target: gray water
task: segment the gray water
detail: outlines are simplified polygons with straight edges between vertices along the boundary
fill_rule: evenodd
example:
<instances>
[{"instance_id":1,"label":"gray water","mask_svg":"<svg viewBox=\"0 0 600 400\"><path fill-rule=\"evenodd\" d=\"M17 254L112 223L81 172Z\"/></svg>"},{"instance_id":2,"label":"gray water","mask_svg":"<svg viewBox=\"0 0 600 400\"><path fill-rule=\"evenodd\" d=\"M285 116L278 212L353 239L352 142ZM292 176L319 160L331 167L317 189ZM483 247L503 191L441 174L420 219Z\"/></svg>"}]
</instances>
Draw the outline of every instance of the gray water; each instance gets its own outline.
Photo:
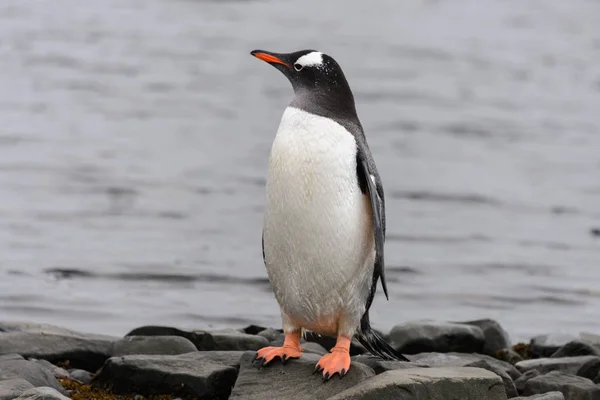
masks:
<instances>
[{"instance_id":1,"label":"gray water","mask_svg":"<svg viewBox=\"0 0 600 400\"><path fill-rule=\"evenodd\" d=\"M250 323L279 326L278 308L267 283L260 247L266 168L270 146L282 112L293 92L281 73L248 55L255 48L286 52L312 47L334 56L345 70L386 190L389 234L386 249L390 302L379 292L371 312L374 326L387 330L397 323L420 318L455 320L491 317L500 321L517 339L545 332L600 332L600 240L590 233L600 222L600 3L592 1L384 0L351 4L347 1L65 0L2 0L0 12L0 318L52 323L80 330L120 335L142 324L167 324L187 328L239 327Z\"/></svg>"}]
</instances>

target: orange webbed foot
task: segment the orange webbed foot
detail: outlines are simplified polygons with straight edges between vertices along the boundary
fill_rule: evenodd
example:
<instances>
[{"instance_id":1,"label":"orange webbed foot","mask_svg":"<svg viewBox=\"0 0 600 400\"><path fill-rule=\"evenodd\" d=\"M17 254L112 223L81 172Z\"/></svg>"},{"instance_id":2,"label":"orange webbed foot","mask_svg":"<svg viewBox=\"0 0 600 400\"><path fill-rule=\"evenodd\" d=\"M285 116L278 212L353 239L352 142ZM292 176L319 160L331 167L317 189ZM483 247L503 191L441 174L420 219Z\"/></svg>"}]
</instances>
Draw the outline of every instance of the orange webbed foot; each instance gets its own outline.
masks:
<instances>
[{"instance_id":1,"label":"orange webbed foot","mask_svg":"<svg viewBox=\"0 0 600 400\"><path fill-rule=\"evenodd\" d=\"M296 332L286 333L283 346L281 347L274 347L272 346L263 348L257 351L256 359L261 361L261 367L266 365L276 358L280 358L284 364L288 359L301 357L302 353L302 349L299 344L301 333L300 331Z\"/></svg>"},{"instance_id":2,"label":"orange webbed foot","mask_svg":"<svg viewBox=\"0 0 600 400\"><path fill-rule=\"evenodd\" d=\"M324 381L328 380L337 373L341 378L347 374L351 364L350 354L349 353L350 339L342 336L339 336L335 347L330 350L330 353L325 355L320 359L315 368L315 372L322 371Z\"/></svg>"}]
</instances>

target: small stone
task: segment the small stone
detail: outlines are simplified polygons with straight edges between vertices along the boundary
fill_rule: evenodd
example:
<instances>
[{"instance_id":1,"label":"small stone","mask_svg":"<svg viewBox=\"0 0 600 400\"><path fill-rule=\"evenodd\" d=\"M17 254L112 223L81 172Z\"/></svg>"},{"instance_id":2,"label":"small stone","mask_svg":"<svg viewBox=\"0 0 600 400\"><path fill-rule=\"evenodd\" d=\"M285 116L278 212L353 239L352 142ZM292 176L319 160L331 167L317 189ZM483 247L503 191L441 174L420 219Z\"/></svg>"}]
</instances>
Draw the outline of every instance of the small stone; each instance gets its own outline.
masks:
<instances>
[{"instance_id":1,"label":"small stone","mask_svg":"<svg viewBox=\"0 0 600 400\"><path fill-rule=\"evenodd\" d=\"M508 349L502 349L496 352L495 357L500 360L505 361L513 365L514 365L518 362L523 361L523 358L517 352L510 348L506 348Z\"/></svg>"},{"instance_id":2,"label":"small stone","mask_svg":"<svg viewBox=\"0 0 600 400\"><path fill-rule=\"evenodd\" d=\"M505 372L514 380L518 379L522 374L512 365L504 361L498 360L486 355L478 354L448 353L422 353L411 356L412 362L422 363L434 367L463 367L471 363L483 360L487 361L489 364Z\"/></svg>"},{"instance_id":3,"label":"small stone","mask_svg":"<svg viewBox=\"0 0 600 400\"><path fill-rule=\"evenodd\" d=\"M600 356L600 352L594 347L586 343L579 341L570 341L561 347L554 353L550 356L553 358L568 357L589 355L593 355Z\"/></svg>"},{"instance_id":4,"label":"small stone","mask_svg":"<svg viewBox=\"0 0 600 400\"><path fill-rule=\"evenodd\" d=\"M578 376L584 377L594 381L600 372L600 358L595 359L591 359L583 364L577 371L576 374Z\"/></svg>"},{"instance_id":5,"label":"small stone","mask_svg":"<svg viewBox=\"0 0 600 400\"><path fill-rule=\"evenodd\" d=\"M283 332L275 329L273 328L268 328L258 333L258 337L259 336L265 337L269 342L272 342L281 338L283 338Z\"/></svg>"},{"instance_id":6,"label":"small stone","mask_svg":"<svg viewBox=\"0 0 600 400\"><path fill-rule=\"evenodd\" d=\"M565 395L566 400L596 400L600 399L600 386L596 385L589 379L557 371L553 371L543 375L532 378L525 384L524 395L529 395L540 394L554 391L558 391Z\"/></svg>"},{"instance_id":7,"label":"small stone","mask_svg":"<svg viewBox=\"0 0 600 400\"><path fill-rule=\"evenodd\" d=\"M516 364L515 366L519 371L524 372L532 369L536 369L542 373L546 373L552 371L559 371L571 374L576 374L583 365L592 360L598 360L600 357L594 356L577 356L575 357L547 358L534 359L522 361Z\"/></svg>"},{"instance_id":8,"label":"small stone","mask_svg":"<svg viewBox=\"0 0 600 400\"><path fill-rule=\"evenodd\" d=\"M90 372L83 370L79 369L75 369L70 371L71 379L77 380L78 381L86 385L90 384L92 378L92 374Z\"/></svg>"},{"instance_id":9,"label":"small stone","mask_svg":"<svg viewBox=\"0 0 600 400\"><path fill-rule=\"evenodd\" d=\"M268 328L252 324L246 327L241 330L244 333L249 334L256 335L263 331L268 329L272 329L273 328Z\"/></svg>"},{"instance_id":10,"label":"small stone","mask_svg":"<svg viewBox=\"0 0 600 400\"><path fill-rule=\"evenodd\" d=\"M525 387L525 383L530 379L541 375L542 374L538 371L534 369L527 371L520 376L522 377L517 378L514 382L518 393L523 393Z\"/></svg>"},{"instance_id":11,"label":"small stone","mask_svg":"<svg viewBox=\"0 0 600 400\"><path fill-rule=\"evenodd\" d=\"M38 387L36 388L30 389L24 392L18 397L14 400L72 400L65 396L54 389L50 387Z\"/></svg>"},{"instance_id":12,"label":"small stone","mask_svg":"<svg viewBox=\"0 0 600 400\"><path fill-rule=\"evenodd\" d=\"M491 363L487 360L481 360L465 365L465 367L481 368L492 372L499 376L502 380L504 385L506 394L510 398L518 396L518 393L512 378L508 374L504 369L498 367L498 365L494 363Z\"/></svg>"},{"instance_id":13,"label":"small stone","mask_svg":"<svg viewBox=\"0 0 600 400\"><path fill-rule=\"evenodd\" d=\"M291 359L284 365L278 360L272 361L269 365L258 368L257 362L253 362L255 356L254 352L246 352L241 359L239 375L232 392L230 399L259 400L274 398L281 399L308 400L315 400L326 399L375 375L369 367L359 363L353 363L345 377L341 379L336 375L327 382L323 384L321 374L313 374L315 366L321 357L317 354L305 353L300 359Z\"/></svg>"},{"instance_id":14,"label":"small stone","mask_svg":"<svg viewBox=\"0 0 600 400\"><path fill-rule=\"evenodd\" d=\"M58 379L63 378L69 378L70 376L69 372L64 369L53 364L46 360L29 359L31 360L29 361L33 361L39 364L43 367L50 371L54 376L54 377Z\"/></svg>"},{"instance_id":15,"label":"small stone","mask_svg":"<svg viewBox=\"0 0 600 400\"><path fill-rule=\"evenodd\" d=\"M511 341L508 334L497 321L489 319L481 319L483 320L478 320L463 322L460 324L472 325L480 328L483 332L485 341L483 349L483 353L494 357L498 351L511 347Z\"/></svg>"},{"instance_id":16,"label":"small stone","mask_svg":"<svg viewBox=\"0 0 600 400\"><path fill-rule=\"evenodd\" d=\"M116 338L101 335L85 334L46 324L35 324L0 322L0 354L12 354L17 353L27 358L43 359L55 363L68 360L73 367L94 371L101 366L110 355L112 343Z\"/></svg>"},{"instance_id":17,"label":"small stone","mask_svg":"<svg viewBox=\"0 0 600 400\"><path fill-rule=\"evenodd\" d=\"M376 374L379 374L391 370L399 369L422 368L428 368L429 366L423 363L405 362L400 361L384 360L379 357L365 354L351 357L353 362L359 362L372 368Z\"/></svg>"},{"instance_id":18,"label":"small stone","mask_svg":"<svg viewBox=\"0 0 600 400\"><path fill-rule=\"evenodd\" d=\"M47 386L55 389L64 394L64 390L57 380L50 371L33 361L21 360L8 360L0 362L0 380L11 379L23 379L29 382L35 387L40 387Z\"/></svg>"},{"instance_id":19,"label":"small stone","mask_svg":"<svg viewBox=\"0 0 600 400\"><path fill-rule=\"evenodd\" d=\"M503 400L507 399L502 382L499 376L489 371L477 368L419 368L387 371L363 382L329 399L330 400L355 400L388 399L408 400L423 399L472 399Z\"/></svg>"},{"instance_id":20,"label":"small stone","mask_svg":"<svg viewBox=\"0 0 600 400\"><path fill-rule=\"evenodd\" d=\"M211 332L215 343L215 347L214 350L229 351L259 350L261 348L269 346L269 341L265 338L261 336L247 334L239 332Z\"/></svg>"},{"instance_id":21,"label":"small stone","mask_svg":"<svg viewBox=\"0 0 600 400\"><path fill-rule=\"evenodd\" d=\"M131 331L124 337L135 336L179 336L187 339L194 344L197 350L202 351L206 351L215 350L215 343L211 334L205 331L186 331L171 327L161 326L142 326Z\"/></svg>"},{"instance_id":22,"label":"small stone","mask_svg":"<svg viewBox=\"0 0 600 400\"><path fill-rule=\"evenodd\" d=\"M192 397L216 399L227 399L230 393L237 376L237 368L231 365L235 357L239 361L241 352L195 352L179 355L133 355L110 358L92 380L93 387L108 388L116 394L170 394L185 397Z\"/></svg>"},{"instance_id":23,"label":"small stone","mask_svg":"<svg viewBox=\"0 0 600 400\"><path fill-rule=\"evenodd\" d=\"M137 355L174 355L187 353L197 351L196 347L192 342L185 338L180 336L128 336L113 343L112 356Z\"/></svg>"},{"instance_id":24,"label":"small stone","mask_svg":"<svg viewBox=\"0 0 600 400\"><path fill-rule=\"evenodd\" d=\"M11 400L17 397L27 390L35 387L32 384L25 380L20 378L14 378L16 379L0 380L0 400Z\"/></svg>"},{"instance_id":25,"label":"small stone","mask_svg":"<svg viewBox=\"0 0 600 400\"><path fill-rule=\"evenodd\" d=\"M483 332L479 327L461 324L440 322L413 322L395 326L390 333L391 345L399 352L405 354L415 354L425 352L438 352L443 353L452 352L475 353L482 353L484 346L484 336Z\"/></svg>"},{"instance_id":26,"label":"small stone","mask_svg":"<svg viewBox=\"0 0 600 400\"><path fill-rule=\"evenodd\" d=\"M510 400L565 400L564 396L561 392L553 391L554 392L550 392L542 394L535 395L524 397L517 397Z\"/></svg>"}]
</instances>

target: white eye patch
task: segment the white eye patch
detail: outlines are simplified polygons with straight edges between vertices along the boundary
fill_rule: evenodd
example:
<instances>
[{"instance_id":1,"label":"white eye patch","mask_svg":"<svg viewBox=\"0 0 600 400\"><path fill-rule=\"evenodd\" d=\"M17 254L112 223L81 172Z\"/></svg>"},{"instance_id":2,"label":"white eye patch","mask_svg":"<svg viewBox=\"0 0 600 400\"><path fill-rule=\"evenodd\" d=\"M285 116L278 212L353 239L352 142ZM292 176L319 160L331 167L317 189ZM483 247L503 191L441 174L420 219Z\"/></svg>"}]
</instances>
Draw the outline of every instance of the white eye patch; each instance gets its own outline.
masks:
<instances>
[{"instance_id":1,"label":"white eye patch","mask_svg":"<svg viewBox=\"0 0 600 400\"><path fill-rule=\"evenodd\" d=\"M303 68L304 67L317 67L322 65L323 64L323 60L322 53L320 52L312 52L298 58L296 62L294 63L299 65Z\"/></svg>"}]
</instances>

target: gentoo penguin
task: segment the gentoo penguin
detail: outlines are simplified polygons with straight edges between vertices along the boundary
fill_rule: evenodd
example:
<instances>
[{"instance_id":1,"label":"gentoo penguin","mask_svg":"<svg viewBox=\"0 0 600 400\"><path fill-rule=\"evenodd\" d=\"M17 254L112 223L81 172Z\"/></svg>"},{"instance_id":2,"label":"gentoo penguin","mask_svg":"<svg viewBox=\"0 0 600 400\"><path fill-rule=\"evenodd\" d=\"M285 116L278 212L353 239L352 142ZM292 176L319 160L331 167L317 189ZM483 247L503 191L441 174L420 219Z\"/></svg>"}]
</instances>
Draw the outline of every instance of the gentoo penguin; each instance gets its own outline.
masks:
<instances>
[{"instance_id":1,"label":"gentoo penguin","mask_svg":"<svg viewBox=\"0 0 600 400\"><path fill-rule=\"evenodd\" d=\"M337 373L342 377L348 372L351 362L349 350L353 335L372 353L385 359L409 361L394 351L370 326L369 313L379 278L387 298L384 268L385 212L383 187L356 111L353 94L339 65L332 57L314 50L305 50L286 54L255 50L250 54L272 65L285 75L292 85L296 97L284 112L271 149L266 187L266 205L262 238L263 256L269 279L280 307L285 340L282 347L268 347L258 350L256 357L264 366L276 358L287 359L301 357L300 340L303 330L337 338L336 345L316 364L315 371L322 371L325 381Z\"/></svg>"}]
</instances>

